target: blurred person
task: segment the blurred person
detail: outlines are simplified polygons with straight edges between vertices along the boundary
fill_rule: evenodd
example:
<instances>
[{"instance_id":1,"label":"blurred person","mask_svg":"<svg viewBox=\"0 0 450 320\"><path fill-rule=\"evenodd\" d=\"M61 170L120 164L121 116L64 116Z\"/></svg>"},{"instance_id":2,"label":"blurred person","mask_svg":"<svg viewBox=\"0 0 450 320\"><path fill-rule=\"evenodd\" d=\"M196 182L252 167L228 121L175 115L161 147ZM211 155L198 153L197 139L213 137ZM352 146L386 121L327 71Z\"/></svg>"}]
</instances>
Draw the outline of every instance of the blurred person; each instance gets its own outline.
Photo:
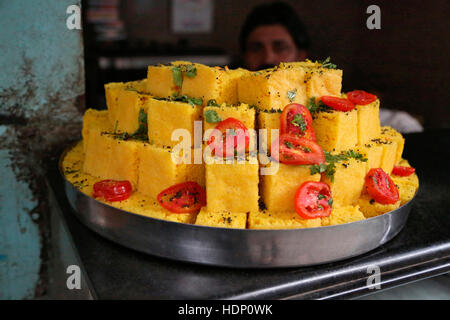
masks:
<instances>
[{"instance_id":1,"label":"blurred person","mask_svg":"<svg viewBox=\"0 0 450 320\"><path fill-rule=\"evenodd\" d=\"M239 44L245 67L250 70L254 71L273 67L277 65L281 62L292 62L305 60L308 56L308 51L310 44L310 39L305 26L293 8L287 4L282 2L274 2L272 3L266 3L255 7L247 17L241 29L239 40ZM382 126L391 126L401 133L422 132L423 128L419 121L406 112L395 110L391 110L380 108L380 121Z\"/></svg>"},{"instance_id":2,"label":"blurred person","mask_svg":"<svg viewBox=\"0 0 450 320\"><path fill-rule=\"evenodd\" d=\"M294 10L287 4L280 2L258 5L247 17L243 25L239 38L240 49L243 56L246 68L253 71L273 67L277 65L281 62L286 62L301 61L306 59L310 41L306 28Z\"/></svg>"}]
</instances>

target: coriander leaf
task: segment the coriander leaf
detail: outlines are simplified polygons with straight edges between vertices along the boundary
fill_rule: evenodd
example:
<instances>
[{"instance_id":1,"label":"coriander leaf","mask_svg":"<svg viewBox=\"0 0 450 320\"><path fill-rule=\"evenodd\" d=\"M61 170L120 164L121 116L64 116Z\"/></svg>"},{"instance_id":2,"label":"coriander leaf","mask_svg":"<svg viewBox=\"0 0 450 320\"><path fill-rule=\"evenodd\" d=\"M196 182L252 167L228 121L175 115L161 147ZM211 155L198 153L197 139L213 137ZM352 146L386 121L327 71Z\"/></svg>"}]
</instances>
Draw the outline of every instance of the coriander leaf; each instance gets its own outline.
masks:
<instances>
[{"instance_id":1,"label":"coriander leaf","mask_svg":"<svg viewBox=\"0 0 450 320\"><path fill-rule=\"evenodd\" d=\"M193 106L200 105L202 105L203 102L202 98L187 98L187 103L188 103Z\"/></svg>"},{"instance_id":2,"label":"coriander leaf","mask_svg":"<svg viewBox=\"0 0 450 320\"><path fill-rule=\"evenodd\" d=\"M299 129L303 132L305 132L307 128L306 122L305 121L301 113L297 113L299 114L296 114L291 122L292 125L299 127Z\"/></svg>"},{"instance_id":3,"label":"coriander leaf","mask_svg":"<svg viewBox=\"0 0 450 320\"><path fill-rule=\"evenodd\" d=\"M185 75L191 78L195 77L197 75L197 71L195 66L193 65L186 65L183 71Z\"/></svg>"},{"instance_id":4,"label":"coriander leaf","mask_svg":"<svg viewBox=\"0 0 450 320\"><path fill-rule=\"evenodd\" d=\"M176 86L180 88L182 87L183 78L182 77L182 71L180 67L176 66L171 68L173 69L172 70L173 80Z\"/></svg>"},{"instance_id":5,"label":"coriander leaf","mask_svg":"<svg viewBox=\"0 0 450 320\"><path fill-rule=\"evenodd\" d=\"M318 61L321 65L322 63L322 67L332 69L336 69L337 67L336 65L330 62L330 57L327 57L326 59L322 61Z\"/></svg>"},{"instance_id":6,"label":"coriander leaf","mask_svg":"<svg viewBox=\"0 0 450 320\"><path fill-rule=\"evenodd\" d=\"M296 88L292 90L287 92L287 98L288 98L290 102L293 102L296 96L297 90Z\"/></svg>"},{"instance_id":7,"label":"coriander leaf","mask_svg":"<svg viewBox=\"0 0 450 320\"><path fill-rule=\"evenodd\" d=\"M221 117L219 116L215 110L206 110L204 113L205 118L206 122L211 123L216 123L222 121Z\"/></svg>"},{"instance_id":8,"label":"coriander leaf","mask_svg":"<svg viewBox=\"0 0 450 320\"><path fill-rule=\"evenodd\" d=\"M287 147L291 149L295 147L294 146L291 142L287 141L283 143L287 146Z\"/></svg>"}]
</instances>

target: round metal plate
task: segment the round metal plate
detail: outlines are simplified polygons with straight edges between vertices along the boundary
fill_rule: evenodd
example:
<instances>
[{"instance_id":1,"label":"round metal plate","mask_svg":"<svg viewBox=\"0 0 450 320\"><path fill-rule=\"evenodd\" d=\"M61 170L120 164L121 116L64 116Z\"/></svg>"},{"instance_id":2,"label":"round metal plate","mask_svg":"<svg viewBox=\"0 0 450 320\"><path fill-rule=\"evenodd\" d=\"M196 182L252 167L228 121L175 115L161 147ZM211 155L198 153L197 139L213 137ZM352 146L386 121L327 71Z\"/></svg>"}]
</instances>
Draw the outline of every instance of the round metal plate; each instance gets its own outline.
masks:
<instances>
[{"instance_id":1,"label":"round metal plate","mask_svg":"<svg viewBox=\"0 0 450 320\"><path fill-rule=\"evenodd\" d=\"M60 160L60 171L64 178L66 195L76 215L84 224L95 232L108 239L127 247L149 254L171 259L203 264L240 268L265 268L307 266L336 261L360 255L376 248L390 240L401 231L407 220L414 199L397 209L379 216L356 222L339 225L304 229L262 230L236 229L201 226L179 223L147 217L121 210L98 201L84 194L65 179L61 165L65 151Z\"/></svg>"}]
</instances>

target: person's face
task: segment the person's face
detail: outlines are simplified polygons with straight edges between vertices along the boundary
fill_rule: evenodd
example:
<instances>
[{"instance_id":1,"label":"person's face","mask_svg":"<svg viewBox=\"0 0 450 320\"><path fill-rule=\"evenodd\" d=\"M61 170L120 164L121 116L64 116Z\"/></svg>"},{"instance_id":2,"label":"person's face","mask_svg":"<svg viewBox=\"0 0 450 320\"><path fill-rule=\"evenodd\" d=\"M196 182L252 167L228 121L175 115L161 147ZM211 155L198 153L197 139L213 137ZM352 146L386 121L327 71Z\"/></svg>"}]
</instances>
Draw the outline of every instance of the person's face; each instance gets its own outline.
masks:
<instances>
[{"instance_id":1,"label":"person's face","mask_svg":"<svg viewBox=\"0 0 450 320\"><path fill-rule=\"evenodd\" d=\"M290 62L304 60L306 57L306 51L302 50L298 50L294 41L287 30L281 25L275 24L277 25L270 25L260 26L254 29L249 35L247 39L244 57L245 62L248 69L253 71L272 67L277 65L281 62Z\"/></svg>"}]
</instances>

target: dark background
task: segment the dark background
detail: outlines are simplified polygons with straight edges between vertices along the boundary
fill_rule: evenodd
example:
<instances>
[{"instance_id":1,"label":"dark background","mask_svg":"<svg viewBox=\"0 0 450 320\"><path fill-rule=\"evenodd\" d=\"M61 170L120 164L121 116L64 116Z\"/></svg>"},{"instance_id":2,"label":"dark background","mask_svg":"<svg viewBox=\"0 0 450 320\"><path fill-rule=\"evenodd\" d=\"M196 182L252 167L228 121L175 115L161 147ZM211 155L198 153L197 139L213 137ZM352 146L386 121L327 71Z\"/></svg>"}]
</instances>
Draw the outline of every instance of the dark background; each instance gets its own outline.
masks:
<instances>
[{"instance_id":1,"label":"dark background","mask_svg":"<svg viewBox=\"0 0 450 320\"><path fill-rule=\"evenodd\" d=\"M307 27L312 41L308 58L321 59L331 56L333 62L344 71L343 90L363 89L377 94L381 99L383 108L404 110L414 115L427 128L450 127L450 118L447 106L450 97L449 92L450 2L445 0L431 1L416 0L410 1L358 1L354 0L340 1L325 0L317 1L286 1L296 10ZM110 67L99 69L99 57L162 57L184 55L226 55L234 62L239 55L238 38L240 28L246 16L255 5L269 1L247 0L223 0L214 2L214 28L211 34L176 34L172 32L170 23L172 2L168 0L126 0L117 5L120 19L123 23L126 38L119 41L97 41L91 23L85 18L84 36L85 40L87 108L105 108L103 83L111 81L127 81L146 77L146 67L131 69ZM381 7L381 30L369 30L366 26L367 15L366 10L371 3ZM92 5L92 1L83 1L84 14Z\"/></svg>"}]
</instances>

